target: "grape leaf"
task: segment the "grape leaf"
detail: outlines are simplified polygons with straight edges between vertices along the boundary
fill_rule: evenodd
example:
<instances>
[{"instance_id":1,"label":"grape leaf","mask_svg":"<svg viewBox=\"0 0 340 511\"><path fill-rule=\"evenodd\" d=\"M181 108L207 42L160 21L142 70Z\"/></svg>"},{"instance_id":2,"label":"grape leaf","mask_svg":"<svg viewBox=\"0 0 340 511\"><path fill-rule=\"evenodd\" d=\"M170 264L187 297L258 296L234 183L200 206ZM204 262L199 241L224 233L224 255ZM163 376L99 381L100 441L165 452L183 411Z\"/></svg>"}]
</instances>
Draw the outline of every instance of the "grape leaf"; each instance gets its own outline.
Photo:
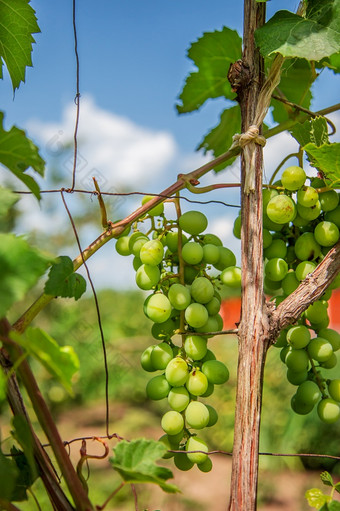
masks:
<instances>
[{"instance_id":1,"label":"grape leaf","mask_svg":"<svg viewBox=\"0 0 340 511\"><path fill-rule=\"evenodd\" d=\"M337 492L340 493L340 482L336 483L334 487Z\"/></svg>"},{"instance_id":2,"label":"grape leaf","mask_svg":"<svg viewBox=\"0 0 340 511\"><path fill-rule=\"evenodd\" d=\"M22 336L16 332L11 332L11 337L31 355L37 359L47 370L51 374L58 379L60 383L64 386L71 396L73 395L72 386L72 381L75 374L79 369L79 361L75 352L71 346L64 346L60 347L56 341L44 331L38 328L33 328L29 327Z\"/></svg>"},{"instance_id":3,"label":"grape leaf","mask_svg":"<svg viewBox=\"0 0 340 511\"><path fill-rule=\"evenodd\" d=\"M255 37L256 43L259 47L262 55L268 56L274 53L279 53L286 57L296 57L319 61L323 58L330 56L339 51L340 39L340 0L309 0L305 18L288 11L284 10L276 12L272 18L255 32Z\"/></svg>"},{"instance_id":4,"label":"grape leaf","mask_svg":"<svg viewBox=\"0 0 340 511\"><path fill-rule=\"evenodd\" d=\"M329 472L325 471L320 474L321 481L325 484L325 485L333 487L334 485L333 479Z\"/></svg>"},{"instance_id":5,"label":"grape leaf","mask_svg":"<svg viewBox=\"0 0 340 511\"><path fill-rule=\"evenodd\" d=\"M138 439L130 442L124 441L119 442L113 450L115 456L110 459L112 466L121 476L127 483L153 483L158 485L165 491L169 493L175 493L179 491L175 485L166 483L166 480L173 477L172 472L167 468L156 465L155 461L161 459L167 450L165 444L152 440Z\"/></svg>"},{"instance_id":6,"label":"grape leaf","mask_svg":"<svg viewBox=\"0 0 340 511\"><path fill-rule=\"evenodd\" d=\"M13 90L19 87L20 83L25 81L25 72L27 66L32 66L31 54L32 50L32 45L35 41L32 34L40 32L34 10L29 4L29 0L0 0L0 78L3 77L2 65L4 60L12 81Z\"/></svg>"},{"instance_id":7,"label":"grape leaf","mask_svg":"<svg viewBox=\"0 0 340 511\"><path fill-rule=\"evenodd\" d=\"M51 256L45 254L30 246L24 238L10 234L0 233L0 294L1 298L0 305L0 317L4 317L9 308L17 301L21 300L29 289L33 286L44 273L53 260Z\"/></svg>"},{"instance_id":8,"label":"grape leaf","mask_svg":"<svg viewBox=\"0 0 340 511\"><path fill-rule=\"evenodd\" d=\"M225 27L221 31L205 32L202 37L192 44L188 51L188 56L194 63L199 70L190 74L187 79L179 98L182 103L175 106L180 114L190 112L198 109L203 105L205 101L211 98L223 97L231 99L234 99L235 95L232 91L227 76L230 64L241 58L241 39L237 32Z\"/></svg>"},{"instance_id":9,"label":"grape leaf","mask_svg":"<svg viewBox=\"0 0 340 511\"><path fill-rule=\"evenodd\" d=\"M329 179L334 183L340 183L340 143L324 144L319 147L312 143L309 143L303 147L308 156L311 165L322 171L328 179Z\"/></svg>"},{"instance_id":10,"label":"grape leaf","mask_svg":"<svg viewBox=\"0 0 340 511\"><path fill-rule=\"evenodd\" d=\"M39 154L39 150L29 138L27 138L25 132L14 126L8 131L5 131L3 127L3 120L4 114L0 111L0 163L6 167L19 179L25 184L38 199L40 199L40 190L36 181L30 176L24 173L31 166L39 175L44 176L44 171L45 163Z\"/></svg>"},{"instance_id":11,"label":"grape leaf","mask_svg":"<svg viewBox=\"0 0 340 511\"><path fill-rule=\"evenodd\" d=\"M319 62L316 63L316 67L319 69L322 68L327 67L335 73L335 74L340 73L340 52L339 52L323 59Z\"/></svg>"},{"instance_id":12,"label":"grape leaf","mask_svg":"<svg viewBox=\"0 0 340 511\"><path fill-rule=\"evenodd\" d=\"M325 504L329 501L330 497L324 494L323 493L320 489L317 488L313 488L308 490L305 494L305 498L306 498L310 507L315 507L313 508L319 509Z\"/></svg>"},{"instance_id":13,"label":"grape leaf","mask_svg":"<svg viewBox=\"0 0 340 511\"><path fill-rule=\"evenodd\" d=\"M311 86L317 76L315 72L312 69L310 63L303 59L298 59L293 62L289 61L285 62L282 68L281 80L278 88L281 94L286 99L305 108L309 109L312 97ZM289 118L294 118L300 113L297 110L275 99L272 99L272 105L273 109L272 113L274 121L278 123L285 121Z\"/></svg>"},{"instance_id":14,"label":"grape leaf","mask_svg":"<svg viewBox=\"0 0 340 511\"><path fill-rule=\"evenodd\" d=\"M328 504L328 511L340 511L340 502L336 501L333 501Z\"/></svg>"},{"instance_id":15,"label":"grape leaf","mask_svg":"<svg viewBox=\"0 0 340 511\"><path fill-rule=\"evenodd\" d=\"M306 121L302 124L298 122L290 131L290 132L300 145L302 148L309 143L312 143L318 146L329 143L328 130L326 119L322 117L317 117Z\"/></svg>"},{"instance_id":16,"label":"grape leaf","mask_svg":"<svg viewBox=\"0 0 340 511\"><path fill-rule=\"evenodd\" d=\"M14 461L3 454L0 447L0 493L1 499L7 501L11 500L13 490L14 490L19 473L18 469Z\"/></svg>"},{"instance_id":17,"label":"grape leaf","mask_svg":"<svg viewBox=\"0 0 340 511\"><path fill-rule=\"evenodd\" d=\"M197 149L203 149L205 154L209 151L213 152L214 157L216 157L228 150L232 143L232 138L235 133L239 133L241 128L241 115L239 106L237 105L222 112L220 119L220 123L208 133L204 137ZM232 164L235 158L233 158L213 169L217 172L221 170L227 166Z\"/></svg>"},{"instance_id":18,"label":"grape leaf","mask_svg":"<svg viewBox=\"0 0 340 511\"><path fill-rule=\"evenodd\" d=\"M86 290L86 281L80 274L74 273L73 261L67 256L60 256L55 264L52 265L49 274L48 279L45 285L44 292L49 295L64 297L74 297L77 301Z\"/></svg>"},{"instance_id":19,"label":"grape leaf","mask_svg":"<svg viewBox=\"0 0 340 511\"><path fill-rule=\"evenodd\" d=\"M26 487L30 487L38 476L38 473L34 457L32 433L30 428L27 422L23 416L15 416L12 420L12 424L15 429L10 432L23 449L20 462L15 458L16 463L19 469L23 468L21 476L21 479L24 479L26 483Z\"/></svg>"},{"instance_id":20,"label":"grape leaf","mask_svg":"<svg viewBox=\"0 0 340 511\"><path fill-rule=\"evenodd\" d=\"M6 188L0 186L0 216L5 216L8 212L11 207L17 202L19 198L18 195L14 193L10 190Z\"/></svg>"}]
</instances>

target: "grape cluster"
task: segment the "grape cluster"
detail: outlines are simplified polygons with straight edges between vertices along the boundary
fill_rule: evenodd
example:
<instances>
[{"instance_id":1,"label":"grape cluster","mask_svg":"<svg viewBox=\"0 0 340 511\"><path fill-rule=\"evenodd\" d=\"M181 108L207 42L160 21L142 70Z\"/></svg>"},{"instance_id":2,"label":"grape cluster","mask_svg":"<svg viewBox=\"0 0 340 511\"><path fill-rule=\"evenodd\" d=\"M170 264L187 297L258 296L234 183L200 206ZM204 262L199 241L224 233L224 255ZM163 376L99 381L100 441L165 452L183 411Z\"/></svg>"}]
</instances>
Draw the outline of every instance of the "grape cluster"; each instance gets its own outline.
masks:
<instances>
[{"instance_id":1,"label":"grape cluster","mask_svg":"<svg viewBox=\"0 0 340 511\"><path fill-rule=\"evenodd\" d=\"M141 290L151 291L144 304L144 313L154 323L150 331L156 342L145 349L141 356L141 365L146 372L159 373L150 379L146 387L147 396L153 400L167 399L170 409L161 418L161 426L165 434L159 439L171 450L184 451L174 454L174 463L180 470L188 470L196 464L201 471L206 472L212 469L211 459L207 456L208 446L194 431L213 426L218 420L216 409L200 400L211 395L215 385L225 384L229 377L229 371L225 364L217 359L208 346L208 339L223 329L223 321L220 315L221 297L218 291L222 284L233 287L240 287L240 270L236 265L236 258L232 251L225 247L215 234L201 234L207 229L208 221L204 214L198 211L190 211L180 215L176 220L165 219L163 204L152 209L141 222L151 218L151 228L147 234L142 233L136 224L133 234L120 236L116 244L116 251L123 256L134 255L133 266L136 272L136 284ZM181 345L176 344L175 334L181 334ZM145 196L143 202L149 201L150 197Z\"/></svg>"},{"instance_id":2,"label":"grape cluster","mask_svg":"<svg viewBox=\"0 0 340 511\"><path fill-rule=\"evenodd\" d=\"M276 188L263 189L263 242L265 266L264 286L268 295L275 295L276 305L296 289L302 281L312 272L327 253L339 241L340 215L339 194L333 189L327 188L325 182L319 178L307 178L302 167L292 166L285 169L280 180L275 183ZM297 414L308 414L317 404L317 413L321 420L331 424L340 418L340 379L331 380L324 376L324 372L335 367L337 363L336 351L340 349L340 334L329 328L328 303L334 288L340 286L340 278L338 277L319 300L311 304L296 324L282 331L275 345L281 349L281 359L287 367L287 380L298 388L291 401L291 407ZM234 226L234 235L240 237L240 220L236 220Z\"/></svg>"}]
</instances>

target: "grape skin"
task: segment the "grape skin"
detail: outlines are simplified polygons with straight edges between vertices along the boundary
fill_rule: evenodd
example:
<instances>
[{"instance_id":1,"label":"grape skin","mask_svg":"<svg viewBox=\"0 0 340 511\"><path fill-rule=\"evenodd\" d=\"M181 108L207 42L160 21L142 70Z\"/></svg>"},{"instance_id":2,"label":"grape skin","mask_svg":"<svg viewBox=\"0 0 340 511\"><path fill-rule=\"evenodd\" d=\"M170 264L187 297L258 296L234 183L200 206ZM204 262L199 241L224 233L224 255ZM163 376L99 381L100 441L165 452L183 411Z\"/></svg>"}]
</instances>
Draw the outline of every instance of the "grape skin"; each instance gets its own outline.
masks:
<instances>
[{"instance_id":1,"label":"grape skin","mask_svg":"<svg viewBox=\"0 0 340 511\"><path fill-rule=\"evenodd\" d=\"M197 235L203 232L206 228L208 224L208 220L204 214L198 211L188 211L180 216L179 221L179 225L181 229L189 234L193 235Z\"/></svg>"}]
</instances>

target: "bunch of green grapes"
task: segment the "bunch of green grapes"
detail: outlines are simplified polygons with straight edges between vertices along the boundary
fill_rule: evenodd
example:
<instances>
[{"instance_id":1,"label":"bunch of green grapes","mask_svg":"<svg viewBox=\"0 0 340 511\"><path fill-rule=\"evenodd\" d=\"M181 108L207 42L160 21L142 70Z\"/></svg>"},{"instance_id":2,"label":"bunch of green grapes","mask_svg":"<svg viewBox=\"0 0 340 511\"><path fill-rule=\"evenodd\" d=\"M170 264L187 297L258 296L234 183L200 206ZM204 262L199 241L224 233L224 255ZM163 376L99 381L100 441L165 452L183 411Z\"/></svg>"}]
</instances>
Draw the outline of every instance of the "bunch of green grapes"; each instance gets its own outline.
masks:
<instances>
[{"instance_id":1,"label":"bunch of green grapes","mask_svg":"<svg viewBox=\"0 0 340 511\"><path fill-rule=\"evenodd\" d=\"M296 289L299 285L316 267L327 253L339 241L340 215L339 194L333 189L328 188L323 180L319 178L308 179L302 167L293 166L285 169L279 182L275 183L277 188L263 190L263 219L264 223L263 240L265 267L264 283L266 292L271 295L276 295L276 305ZM340 418L340 379L330 380L327 376L327 370L334 368L337 364L336 352L340 347L340 334L329 328L328 303L333 289L340 286L339 275L321 298L309 306L296 325L282 331L275 345L281 349L281 358L287 367L287 380L298 388L291 401L292 409L299 414L308 414L317 404L317 413L321 420L327 423L333 423ZM234 227L234 235L240 237L240 220L236 220Z\"/></svg>"},{"instance_id":2,"label":"bunch of green grapes","mask_svg":"<svg viewBox=\"0 0 340 511\"><path fill-rule=\"evenodd\" d=\"M208 346L208 339L223 329L223 320L219 313L221 304L219 290L223 284L233 287L241 286L240 269L236 265L236 258L231 250L223 246L221 241L215 234L203 234L208 224L206 216L198 211L188 211L175 220L165 219L163 203L150 211L147 217L140 220L151 219L151 228L147 234L140 232L138 222L132 234L121 236L116 243L116 251L123 256L134 255L133 266L136 272L136 284L141 290L151 291L144 304L144 313L153 322L151 333L155 340L154 344L146 348L141 357L141 365L145 371L157 374L150 379L146 388L147 397L154 400L167 399L170 409L162 417L161 426L165 434L160 438L170 450L182 451L174 454L174 463L180 470L188 470L196 464L204 472L211 470L212 464L206 453L209 447L195 432L216 424L218 415L215 409L202 401L213 393L215 385L225 384L230 376L225 364L217 359ZM144 197L143 203L150 198Z\"/></svg>"}]
</instances>

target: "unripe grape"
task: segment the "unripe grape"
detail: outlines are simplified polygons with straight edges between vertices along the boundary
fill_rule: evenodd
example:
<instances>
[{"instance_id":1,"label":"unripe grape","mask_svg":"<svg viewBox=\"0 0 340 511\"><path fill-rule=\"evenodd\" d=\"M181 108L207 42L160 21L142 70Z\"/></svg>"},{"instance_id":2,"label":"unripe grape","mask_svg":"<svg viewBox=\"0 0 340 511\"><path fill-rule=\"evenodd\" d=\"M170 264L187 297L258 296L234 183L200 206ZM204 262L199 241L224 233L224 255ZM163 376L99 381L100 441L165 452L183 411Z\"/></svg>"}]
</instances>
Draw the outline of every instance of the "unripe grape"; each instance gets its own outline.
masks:
<instances>
[{"instance_id":1,"label":"unripe grape","mask_svg":"<svg viewBox=\"0 0 340 511\"><path fill-rule=\"evenodd\" d=\"M123 256L127 256L131 254L131 252L129 248L129 236L123 236L119 238L118 238L115 246L117 253Z\"/></svg>"},{"instance_id":2,"label":"unripe grape","mask_svg":"<svg viewBox=\"0 0 340 511\"><path fill-rule=\"evenodd\" d=\"M288 272L288 265L284 259L280 258L275 258L268 260L265 266L265 273L268 278L275 282L280 281L285 277Z\"/></svg>"},{"instance_id":3,"label":"unripe grape","mask_svg":"<svg viewBox=\"0 0 340 511\"><path fill-rule=\"evenodd\" d=\"M179 327L179 317L173 316L171 315L165 322L159 323L154 323L151 329L151 333L154 338L158 340L162 340L171 338L174 333Z\"/></svg>"},{"instance_id":4,"label":"unripe grape","mask_svg":"<svg viewBox=\"0 0 340 511\"><path fill-rule=\"evenodd\" d=\"M170 286L168 294L168 298L171 304L175 309L179 310L183 310L189 305L191 301L191 297L190 290L186 286L176 283Z\"/></svg>"},{"instance_id":5,"label":"unripe grape","mask_svg":"<svg viewBox=\"0 0 340 511\"><path fill-rule=\"evenodd\" d=\"M331 353L333 354L325 361L321 363L320 364L322 368L327 369L331 369L335 367L337 365L338 361L337 357L335 353Z\"/></svg>"},{"instance_id":6,"label":"unripe grape","mask_svg":"<svg viewBox=\"0 0 340 511\"><path fill-rule=\"evenodd\" d=\"M204 336L191 335L186 337L184 344L184 348L187 355L193 360L200 360L206 355L207 351L207 340Z\"/></svg>"},{"instance_id":7,"label":"unripe grape","mask_svg":"<svg viewBox=\"0 0 340 511\"><path fill-rule=\"evenodd\" d=\"M153 400L160 400L168 396L169 392L171 388L169 384L164 375L159 375L152 378L147 384L146 389L146 393L149 398Z\"/></svg>"},{"instance_id":8,"label":"unripe grape","mask_svg":"<svg viewBox=\"0 0 340 511\"><path fill-rule=\"evenodd\" d=\"M189 459L185 452L183 450L183 453L175 453L174 459L174 463L177 468L182 471L187 471L191 469L194 465L195 464L191 461Z\"/></svg>"},{"instance_id":9,"label":"unripe grape","mask_svg":"<svg viewBox=\"0 0 340 511\"><path fill-rule=\"evenodd\" d=\"M319 200L313 206L309 207L305 207L298 203L297 206L297 212L301 218L310 221L314 220L320 215L321 211L321 204Z\"/></svg>"},{"instance_id":10,"label":"unripe grape","mask_svg":"<svg viewBox=\"0 0 340 511\"><path fill-rule=\"evenodd\" d=\"M161 436L158 441L163 443L168 450L172 450L173 448L173 447L170 443L169 438L167 434L165 434ZM167 452L161 457L164 459L168 459L174 456L174 453L168 452Z\"/></svg>"},{"instance_id":11,"label":"unripe grape","mask_svg":"<svg viewBox=\"0 0 340 511\"><path fill-rule=\"evenodd\" d=\"M331 398L336 401L339 402L340 402L340 379L333 379L335 380L331 380L328 385L328 390Z\"/></svg>"},{"instance_id":12,"label":"unripe grape","mask_svg":"<svg viewBox=\"0 0 340 511\"><path fill-rule=\"evenodd\" d=\"M311 207L315 205L319 199L319 195L317 191L313 187L309 186L305 186L297 192L297 203L304 207Z\"/></svg>"},{"instance_id":13,"label":"unripe grape","mask_svg":"<svg viewBox=\"0 0 340 511\"><path fill-rule=\"evenodd\" d=\"M327 398L320 401L317 410L320 419L327 424L331 424L337 421L340 417L340 407L338 403L332 399Z\"/></svg>"},{"instance_id":14,"label":"unripe grape","mask_svg":"<svg viewBox=\"0 0 340 511\"><path fill-rule=\"evenodd\" d=\"M164 431L169 435L175 435L181 432L184 426L184 420L182 416L179 412L171 410L171 411L166 412L163 416L161 422L161 426Z\"/></svg>"},{"instance_id":15,"label":"unripe grape","mask_svg":"<svg viewBox=\"0 0 340 511\"><path fill-rule=\"evenodd\" d=\"M219 246L219 250L220 256L218 262L214 264L214 267L219 270L222 271L226 268L231 266L235 266L236 264L236 258L233 252L229 249L227 247Z\"/></svg>"},{"instance_id":16,"label":"unripe grape","mask_svg":"<svg viewBox=\"0 0 340 511\"><path fill-rule=\"evenodd\" d=\"M268 229L263 229L263 249L264 249L268 248L271 244L273 240L273 238L271 234Z\"/></svg>"},{"instance_id":17,"label":"unripe grape","mask_svg":"<svg viewBox=\"0 0 340 511\"><path fill-rule=\"evenodd\" d=\"M313 323L318 323L329 317L328 316L327 305L320 301L317 301L313 303L305 310L305 315L308 320Z\"/></svg>"},{"instance_id":18,"label":"unripe grape","mask_svg":"<svg viewBox=\"0 0 340 511\"><path fill-rule=\"evenodd\" d=\"M321 205L322 210L326 212L334 210L338 205L339 203L339 196L335 190L328 190L330 191L323 192L319 194L319 198Z\"/></svg>"},{"instance_id":19,"label":"unripe grape","mask_svg":"<svg viewBox=\"0 0 340 511\"><path fill-rule=\"evenodd\" d=\"M189 211L179 216L179 225L182 230L192 235L197 235L204 231L208 225L208 221L205 215L198 211Z\"/></svg>"},{"instance_id":20,"label":"unripe grape","mask_svg":"<svg viewBox=\"0 0 340 511\"><path fill-rule=\"evenodd\" d=\"M215 425L217 423L218 419L218 414L216 410L210 405L205 405L208 410L209 414L209 421L207 425L207 427L211 427Z\"/></svg>"},{"instance_id":21,"label":"unripe grape","mask_svg":"<svg viewBox=\"0 0 340 511\"><path fill-rule=\"evenodd\" d=\"M323 328L319 330L318 335L322 338L326 339L332 346L334 352L340 349L340 334L336 331L332 329L328 328Z\"/></svg>"},{"instance_id":22,"label":"unripe grape","mask_svg":"<svg viewBox=\"0 0 340 511\"><path fill-rule=\"evenodd\" d=\"M299 414L300 415L305 415L311 412L314 406L314 403L310 403L300 402L296 395L292 396L291 403L291 407L295 413Z\"/></svg>"},{"instance_id":23,"label":"unripe grape","mask_svg":"<svg viewBox=\"0 0 340 511\"><path fill-rule=\"evenodd\" d=\"M164 205L165 204L161 203L152 208L149 212L148 210L148 215L153 216L158 216L164 213ZM148 202L155 197L153 196L149 196L147 195L142 198L142 205L146 204Z\"/></svg>"},{"instance_id":24,"label":"unripe grape","mask_svg":"<svg viewBox=\"0 0 340 511\"><path fill-rule=\"evenodd\" d=\"M297 399L302 403L315 405L321 397L321 393L319 388L317 384L313 381L307 380L299 385L296 392Z\"/></svg>"},{"instance_id":25,"label":"unripe grape","mask_svg":"<svg viewBox=\"0 0 340 511\"><path fill-rule=\"evenodd\" d=\"M208 233L203 236L202 240L204 244L212 244L216 246L222 246L223 244L219 237L213 234Z\"/></svg>"},{"instance_id":26,"label":"unripe grape","mask_svg":"<svg viewBox=\"0 0 340 511\"><path fill-rule=\"evenodd\" d=\"M263 228L264 228L270 231L280 232L283 228L284 224L280 224L272 221L272 220L269 219L268 215L264 213L263 216Z\"/></svg>"},{"instance_id":27,"label":"unripe grape","mask_svg":"<svg viewBox=\"0 0 340 511\"><path fill-rule=\"evenodd\" d=\"M132 245L129 242L129 248L131 245L131 251L134 256L139 257L140 255L141 248L142 248L144 244L145 244L150 240L145 236L139 236L134 242Z\"/></svg>"},{"instance_id":28,"label":"unripe grape","mask_svg":"<svg viewBox=\"0 0 340 511\"><path fill-rule=\"evenodd\" d=\"M208 456L205 461L201 463L197 464L198 469L203 472L206 473L211 471L212 469L212 462L210 458Z\"/></svg>"},{"instance_id":29,"label":"unripe grape","mask_svg":"<svg viewBox=\"0 0 340 511\"><path fill-rule=\"evenodd\" d=\"M220 276L220 278L223 284L229 287L236 288L240 288L241 286L241 270L240 268L235 266L230 266L232 267L225 268L222 272Z\"/></svg>"},{"instance_id":30,"label":"unripe grape","mask_svg":"<svg viewBox=\"0 0 340 511\"><path fill-rule=\"evenodd\" d=\"M270 220L278 224L284 224L289 222L293 220L296 214L296 207L294 202L291 198L286 195L282 194L274 197L270 200L267 206L266 212Z\"/></svg>"},{"instance_id":31,"label":"unripe grape","mask_svg":"<svg viewBox=\"0 0 340 511\"><path fill-rule=\"evenodd\" d=\"M209 382L208 381L208 386L206 391L202 394L201 395L200 397L208 397L213 394L214 390L214 384L213 384Z\"/></svg>"},{"instance_id":32,"label":"unripe grape","mask_svg":"<svg viewBox=\"0 0 340 511\"><path fill-rule=\"evenodd\" d=\"M270 200L278 195L278 192L275 188L271 189L267 188L262 190L263 204L263 210L266 211L267 206Z\"/></svg>"},{"instance_id":33,"label":"unripe grape","mask_svg":"<svg viewBox=\"0 0 340 511\"><path fill-rule=\"evenodd\" d=\"M307 232L301 235L295 242L295 252L297 257L302 261L308 260L308 261L316 259L320 254L321 250L320 246L316 241L314 237L313 233Z\"/></svg>"},{"instance_id":34,"label":"unripe grape","mask_svg":"<svg viewBox=\"0 0 340 511\"><path fill-rule=\"evenodd\" d=\"M337 226L333 223L328 221L319 222L314 231L314 236L316 241L322 246L326 247L330 247L334 245L339 239L339 230Z\"/></svg>"},{"instance_id":35,"label":"unripe grape","mask_svg":"<svg viewBox=\"0 0 340 511\"><path fill-rule=\"evenodd\" d=\"M304 280L307 276L308 275L313 272L317 265L312 261L301 261L303 262L299 263L295 270L296 278L300 281Z\"/></svg>"},{"instance_id":36,"label":"unripe grape","mask_svg":"<svg viewBox=\"0 0 340 511\"><path fill-rule=\"evenodd\" d=\"M142 262L139 257L135 256L134 255L133 262L133 267L136 272L138 269L142 264Z\"/></svg>"},{"instance_id":37,"label":"unripe grape","mask_svg":"<svg viewBox=\"0 0 340 511\"><path fill-rule=\"evenodd\" d=\"M291 371L293 370L289 369L288 368L286 376L288 381L293 385L299 385L306 381L308 377L308 373L307 370L306 370L299 372Z\"/></svg>"},{"instance_id":38,"label":"unripe grape","mask_svg":"<svg viewBox=\"0 0 340 511\"><path fill-rule=\"evenodd\" d=\"M165 238L165 242L171 252L173 253L178 251L178 231L170 231L166 234ZM188 241L185 235L182 232L182 247Z\"/></svg>"},{"instance_id":39,"label":"unripe grape","mask_svg":"<svg viewBox=\"0 0 340 511\"><path fill-rule=\"evenodd\" d=\"M173 353L172 349L169 344L164 342L159 344L154 347L151 353L150 359L152 364L155 369L161 370L165 369L168 364L173 358Z\"/></svg>"},{"instance_id":40,"label":"unripe grape","mask_svg":"<svg viewBox=\"0 0 340 511\"><path fill-rule=\"evenodd\" d=\"M288 295L292 293L298 287L300 283L296 276L296 273L293 271L289 271L282 281L281 282L281 286L285 295Z\"/></svg>"},{"instance_id":41,"label":"unripe grape","mask_svg":"<svg viewBox=\"0 0 340 511\"><path fill-rule=\"evenodd\" d=\"M214 287L210 280L205 277L197 277L193 282L191 288L191 294L195 301L202 304L208 303L212 299L214 295Z\"/></svg>"},{"instance_id":42,"label":"unripe grape","mask_svg":"<svg viewBox=\"0 0 340 511\"><path fill-rule=\"evenodd\" d=\"M208 451L208 447L206 443L201 439L196 436L191 436L188 440L186 444L186 450L189 451L204 451L202 452L191 452L187 453L188 459L194 463L200 464L204 462L207 458L207 454L204 453Z\"/></svg>"},{"instance_id":43,"label":"unripe grape","mask_svg":"<svg viewBox=\"0 0 340 511\"><path fill-rule=\"evenodd\" d=\"M241 216L237 216L235 220L234 219L233 230L233 234L237 239L241 239Z\"/></svg>"},{"instance_id":44,"label":"unripe grape","mask_svg":"<svg viewBox=\"0 0 340 511\"><path fill-rule=\"evenodd\" d=\"M197 303L191 303L185 310L185 320L191 327L196 328L202 327L206 323L208 319L208 312L204 305Z\"/></svg>"},{"instance_id":45,"label":"unripe grape","mask_svg":"<svg viewBox=\"0 0 340 511\"><path fill-rule=\"evenodd\" d=\"M144 351L141 356L141 365L144 370L148 372L152 372L156 370L156 369L153 365L151 359L151 354L155 345L152 345L147 348Z\"/></svg>"},{"instance_id":46,"label":"unripe grape","mask_svg":"<svg viewBox=\"0 0 340 511\"><path fill-rule=\"evenodd\" d=\"M340 206L337 206L336 208L329 212L325 213L324 217L326 221L328 221L333 222L339 229L340 227Z\"/></svg>"},{"instance_id":47,"label":"unripe grape","mask_svg":"<svg viewBox=\"0 0 340 511\"><path fill-rule=\"evenodd\" d=\"M309 330L306 326L302 325L298 325L293 327L288 330L287 335L287 342L295 349L301 349L305 347L309 344L311 338Z\"/></svg>"},{"instance_id":48,"label":"unripe grape","mask_svg":"<svg viewBox=\"0 0 340 511\"><path fill-rule=\"evenodd\" d=\"M281 178L282 186L287 189L291 191L295 191L300 189L304 184L306 179L306 175L304 170L300 167L296 166L290 166L283 171Z\"/></svg>"},{"instance_id":49,"label":"unripe grape","mask_svg":"<svg viewBox=\"0 0 340 511\"><path fill-rule=\"evenodd\" d=\"M310 356L315 360L321 362L325 362L330 358L333 353L332 345L325 339L322 339L321 337L317 337L312 339L309 344L307 349Z\"/></svg>"},{"instance_id":50,"label":"unripe grape","mask_svg":"<svg viewBox=\"0 0 340 511\"><path fill-rule=\"evenodd\" d=\"M277 257L281 258L285 258L287 254L287 247L285 241L281 239L274 239L268 248L264 250L264 257L268 259L271 259Z\"/></svg>"},{"instance_id":51,"label":"unripe grape","mask_svg":"<svg viewBox=\"0 0 340 511\"><path fill-rule=\"evenodd\" d=\"M219 323L219 319L218 321L219 315L217 314L213 316L208 316L208 319L206 323L201 327L196 328L195 330L200 333L207 333L207 335L207 337L212 337L212 335L208 333L211 332L216 332L222 330L222 328Z\"/></svg>"},{"instance_id":52,"label":"unripe grape","mask_svg":"<svg viewBox=\"0 0 340 511\"><path fill-rule=\"evenodd\" d=\"M166 368L165 373L166 378L170 384L174 387L180 387L184 385L187 380L189 375L189 371L188 366L184 359L180 357L176 357L170 361Z\"/></svg>"},{"instance_id":53,"label":"unripe grape","mask_svg":"<svg viewBox=\"0 0 340 511\"><path fill-rule=\"evenodd\" d=\"M160 271L158 267L145 264L142 264L137 270L135 280L136 278L136 283L139 288L143 290L151 290L155 286L156 286L160 279Z\"/></svg>"},{"instance_id":54,"label":"unripe grape","mask_svg":"<svg viewBox=\"0 0 340 511\"><path fill-rule=\"evenodd\" d=\"M143 264L151 265L156 266L162 262L164 251L163 245L160 240L155 240L151 240L145 243L141 248L139 257Z\"/></svg>"},{"instance_id":55,"label":"unripe grape","mask_svg":"<svg viewBox=\"0 0 340 511\"><path fill-rule=\"evenodd\" d=\"M282 330L279 335L274 345L275 347L279 348L286 347L287 345L287 330Z\"/></svg>"},{"instance_id":56,"label":"unripe grape","mask_svg":"<svg viewBox=\"0 0 340 511\"><path fill-rule=\"evenodd\" d=\"M205 374L203 373L198 369L194 369L189 375L189 376L186 382L186 387L189 392L194 396L200 396L205 393L208 387L208 380Z\"/></svg>"},{"instance_id":57,"label":"unripe grape","mask_svg":"<svg viewBox=\"0 0 340 511\"><path fill-rule=\"evenodd\" d=\"M225 364L219 361L215 360L209 360L204 362L202 366L202 371L206 376L209 382L216 384L222 384L228 381L229 377L229 373L228 369Z\"/></svg>"},{"instance_id":58,"label":"unripe grape","mask_svg":"<svg viewBox=\"0 0 340 511\"><path fill-rule=\"evenodd\" d=\"M204 244L203 247L203 261L208 264L216 264L219 260L220 256L220 252L219 251L218 246L217 246L213 244Z\"/></svg>"},{"instance_id":59,"label":"unripe grape","mask_svg":"<svg viewBox=\"0 0 340 511\"><path fill-rule=\"evenodd\" d=\"M215 296L209 301L209 302L205 304L206 309L207 309L209 316L213 316L219 312L220 310L221 303L219 299Z\"/></svg>"},{"instance_id":60,"label":"unripe grape","mask_svg":"<svg viewBox=\"0 0 340 511\"><path fill-rule=\"evenodd\" d=\"M160 293L155 293L146 299L144 310L147 317L156 323L162 323L166 321L170 317L171 313L171 306L170 302L166 296Z\"/></svg>"},{"instance_id":61,"label":"unripe grape","mask_svg":"<svg viewBox=\"0 0 340 511\"><path fill-rule=\"evenodd\" d=\"M191 284L198 275L198 270L190 266L185 266L184 269L184 279L186 284Z\"/></svg>"},{"instance_id":62,"label":"unripe grape","mask_svg":"<svg viewBox=\"0 0 340 511\"><path fill-rule=\"evenodd\" d=\"M171 408L176 411L181 412L187 407L190 401L190 397L188 392L187 389L183 386L179 387L176 387L171 389L168 396L168 401Z\"/></svg>"},{"instance_id":63,"label":"unripe grape","mask_svg":"<svg viewBox=\"0 0 340 511\"><path fill-rule=\"evenodd\" d=\"M289 348L286 353L284 361L288 368L296 372L300 372L304 371L308 368L309 362L308 354L305 350L301 349L296 350L290 347Z\"/></svg>"},{"instance_id":64,"label":"unripe grape","mask_svg":"<svg viewBox=\"0 0 340 511\"><path fill-rule=\"evenodd\" d=\"M185 411L185 417L187 424L191 427L195 429L202 429L208 425L209 419L209 412L207 407L202 403L198 401L191 401Z\"/></svg>"},{"instance_id":65,"label":"unripe grape","mask_svg":"<svg viewBox=\"0 0 340 511\"><path fill-rule=\"evenodd\" d=\"M188 242L183 246L182 251L182 257L184 261L188 264L195 265L201 262L203 258L203 254L204 254L202 246L199 243L195 242Z\"/></svg>"}]
</instances>

